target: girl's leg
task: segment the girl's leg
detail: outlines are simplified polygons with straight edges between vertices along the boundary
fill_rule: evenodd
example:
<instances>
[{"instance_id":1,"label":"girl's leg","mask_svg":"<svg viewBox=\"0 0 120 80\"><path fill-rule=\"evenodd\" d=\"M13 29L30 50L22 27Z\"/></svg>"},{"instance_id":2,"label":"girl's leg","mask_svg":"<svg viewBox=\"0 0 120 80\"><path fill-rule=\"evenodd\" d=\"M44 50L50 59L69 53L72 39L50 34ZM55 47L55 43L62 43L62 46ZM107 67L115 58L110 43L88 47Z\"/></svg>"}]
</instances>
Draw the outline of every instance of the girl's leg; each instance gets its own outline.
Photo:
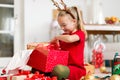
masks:
<instances>
[{"instance_id":1,"label":"girl's leg","mask_svg":"<svg viewBox=\"0 0 120 80\"><path fill-rule=\"evenodd\" d=\"M86 75L86 71L85 68L80 67L82 68L74 66L68 66L70 70L70 73L68 78L71 80L80 80L81 78L82 77Z\"/></svg>"}]
</instances>

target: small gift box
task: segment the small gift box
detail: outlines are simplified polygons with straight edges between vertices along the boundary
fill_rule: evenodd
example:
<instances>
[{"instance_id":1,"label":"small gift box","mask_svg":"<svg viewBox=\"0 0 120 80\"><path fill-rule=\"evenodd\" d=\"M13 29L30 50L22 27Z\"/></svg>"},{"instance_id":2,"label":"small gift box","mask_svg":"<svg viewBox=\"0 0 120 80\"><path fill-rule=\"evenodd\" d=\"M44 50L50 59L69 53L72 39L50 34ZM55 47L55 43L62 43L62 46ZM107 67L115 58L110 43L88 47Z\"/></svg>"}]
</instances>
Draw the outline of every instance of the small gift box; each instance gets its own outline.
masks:
<instances>
[{"instance_id":1,"label":"small gift box","mask_svg":"<svg viewBox=\"0 0 120 80\"><path fill-rule=\"evenodd\" d=\"M12 74L7 77L7 80L25 80L25 78L30 77L34 74L32 74L31 75L29 70L19 70L19 73L17 74Z\"/></svg>"},{"instance_id":2,"label":"small gift box","mask_svg":"<svg viewBox=\"0 0 120 80\"><path fill-rule=\"evenodd\" d=\"M85 63L86 72L89 73L94 74L95 72L95 66L88 63L86 65Z\"/></svg>"},{"instance_id":3,"label":"small gift box","mask_svg":"<svg viewBox=\"0 0 120 80\"><path fill-rule=\"evenodd\" d=\"M9 76L8 75L7 80L23 80L28 76L24 75L14 75L13 76Z\"/></svg>"},{"instance_id":4,"label":"small gift box","mask_svg":"<svg viewBox=\"0 0 120 80\"><path fill-rule=\"evenodd\" d=\"M112 61L112 75L120 75L120 54L117 52L116 52Z\"/></svg>"},{"instance_id":5,"label":"small gift box","mask_svg":"<svg viewBox=\"0 0 120 80\"><path fill-rule=\"evenodd\" d=\"M67 65L68 63L68 53L70 52L66 51L63 51L58 49L52 45L51 44L46 46L47 45L40 45L42 44L39 45L35 48L31 54L27 64L28 65L34 68L44 72L51 72L54 66L58 64L60 64Z\"/></svg>"}]
</instances>

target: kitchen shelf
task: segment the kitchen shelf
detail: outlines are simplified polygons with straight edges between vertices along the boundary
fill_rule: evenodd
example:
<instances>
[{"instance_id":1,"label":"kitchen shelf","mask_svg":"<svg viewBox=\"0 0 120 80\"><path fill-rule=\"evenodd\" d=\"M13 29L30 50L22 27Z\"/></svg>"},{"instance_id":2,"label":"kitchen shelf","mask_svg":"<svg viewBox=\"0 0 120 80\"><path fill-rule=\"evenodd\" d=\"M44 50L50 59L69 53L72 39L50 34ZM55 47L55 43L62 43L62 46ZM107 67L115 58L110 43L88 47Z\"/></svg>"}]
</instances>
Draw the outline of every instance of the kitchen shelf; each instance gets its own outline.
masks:
<instances>
[{"instance_id":1,"label":"kitchen shelf","mask_svg":"<svg viewBox=\"0 0 120 80\"><path fill-rule=\"evenodd\" d=\"M101 25L97 24L85 24L85 29L87 30L88 34L120 34L120 25L116 25L118 24L114 25L100 24Z\"/></svg>"}]
</instances>

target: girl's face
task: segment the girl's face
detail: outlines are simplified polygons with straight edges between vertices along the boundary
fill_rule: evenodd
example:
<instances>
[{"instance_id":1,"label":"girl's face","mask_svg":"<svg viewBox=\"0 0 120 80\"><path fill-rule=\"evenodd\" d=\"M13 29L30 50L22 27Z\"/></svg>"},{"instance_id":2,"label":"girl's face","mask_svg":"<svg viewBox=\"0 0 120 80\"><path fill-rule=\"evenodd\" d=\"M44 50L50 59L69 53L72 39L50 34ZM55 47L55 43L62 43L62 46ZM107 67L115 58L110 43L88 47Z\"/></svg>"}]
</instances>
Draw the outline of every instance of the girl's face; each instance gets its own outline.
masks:
<instances>
[{"instance_id":1,"label":"girl's face","mask_svg":"<svg viewBox=\"0 0 120 80\"><path fill-rule=\"evenodd\" d=\"M71 18L71 17L67 15L65 16L59 16L58 18L58 22L62 30L66 33L72 33L76 31L77 29L76 20Z\"/></svg>"}]
</instances>

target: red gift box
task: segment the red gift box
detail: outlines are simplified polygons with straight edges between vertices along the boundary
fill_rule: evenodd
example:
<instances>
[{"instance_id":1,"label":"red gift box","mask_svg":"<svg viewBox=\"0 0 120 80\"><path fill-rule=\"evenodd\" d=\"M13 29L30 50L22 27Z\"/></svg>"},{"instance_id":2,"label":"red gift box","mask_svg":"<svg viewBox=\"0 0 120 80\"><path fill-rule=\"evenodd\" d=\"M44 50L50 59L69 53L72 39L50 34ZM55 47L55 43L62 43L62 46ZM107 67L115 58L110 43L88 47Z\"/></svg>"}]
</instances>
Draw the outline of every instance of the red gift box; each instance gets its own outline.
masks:
<instances>
[{"instance_id":1,"label":"red gift box","mask_svg":"<svg viewBox=\"0 0 120 80\"><path fill-rule=\"evenodd\" d=\"M28 59L27 65L28 65L34 68L44 72L51 72L54 66L58 64L67 65L68 63L68 53L70 52L66 51L63 51L58 49L58 51L56 48L56 50L52 47L54 46L49 45L51 46L38 45L33 51L30 56L29 61Z\"/></svg>"}]
</instances>

